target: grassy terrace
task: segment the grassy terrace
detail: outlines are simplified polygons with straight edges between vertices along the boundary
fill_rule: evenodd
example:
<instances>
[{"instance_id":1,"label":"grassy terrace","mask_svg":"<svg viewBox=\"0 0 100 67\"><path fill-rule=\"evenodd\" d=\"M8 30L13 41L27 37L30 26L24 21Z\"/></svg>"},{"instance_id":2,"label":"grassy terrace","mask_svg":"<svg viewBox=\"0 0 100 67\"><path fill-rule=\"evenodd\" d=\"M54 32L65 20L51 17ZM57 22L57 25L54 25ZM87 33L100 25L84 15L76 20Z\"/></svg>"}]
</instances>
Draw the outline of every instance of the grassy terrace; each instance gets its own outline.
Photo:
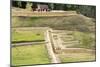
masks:
<instances>
[{"instance_id":1,"label":"grassy terrace","mask_svg":"<svg viewBox=\"0 0 100 67\"><path fill-rule=\"evenodd\" d=\"M13 29L12 32L12 42L17 42L30 41L39 41L44 40L44 32L40 30L34 30L36 29L32 30L31 29L29 30L23 30L17 29Z\"/></svg>"},{"instance_id":2,"label":"grassy terrace","mask_svg":"<svg viewBox=\"0 0 100 67\"><path fill-rule=\"evenodd\" d=\"M59 56L61 60L61 62L76 62L89 61L95 61L95 54L87 53L68 53L64 55L63 54L59 55Z\"/></svg>"},{"instance_id":3,"label":"grassy terrace","mask_svg":"<svg viewBox=\"0 0 100 67\"><path fill-rule=\"evenodd\" d=\"M73 44L75 45L67 46L68 49L68 47L71 48L84 48L91 49L95 49L96 43L95 45L95 41L96 37L95 39L95 33L86 32L74 31L73 32L71 35L68 35L73 37L69 37L69 38L65 36L69 36L65 34L64 36L63 34L62 40L65 42L71 42L71 44ZM72 42L70 41L75 41L76 40L78 43L75 44L75 42L74 43ZM62 45L68 45L66 43Z\"/></svg>"},{"instance_id":4,"label":"grassy terrace","mask_svg":"<svg viewBox=\"0 0 100 67\"><path fill-rule=\"evenodd\" d=\"M16 65L15 66L19 65L23 65L36 64L45 64L50 63L50 60L46 49L45 45L41 44L39 45L26 46L16 47L12 48L12 65Z\"/></svg>"},{"instance_id":5,"label":"grassy terrace","mask_svg":"<svg viewBox=\"0 0 100 67\"><path fill-rule=\"evenodd\" d=\"M50 17L53 16L62 16L75 15L77 14L76 11L72 11L60 12L33 12L25 10L20 9L23 11L18 11L12 10L12 16L35 16L36 17L41 16L39 17L50 16ZM24 12L24 13L23 14L23 12Z\"/></svg>"},{"instance_id":6,"label":"grassy terrace","mask_svg":"<svg viewBox=\"0 0 100 67\"><path fill-rule=\"evenodd\" d=\"M69 47L70 48L83 48L88 49L95 50L95 45L96 47L95 40L95 33L84 32L74 31L72 34L73 37L74 35L74 39L79 41L79 44L76 44ZM95 61L95 52L85 52L85 50L82 54L80 51L82 50L78 51L81 53L75 53L75 52L74 50L71 54L70 50L69 53L59 54L59 59L60 57L61 62L76 62L89 61ZM67 38L63 39L67 42ZM67 46L67 48L68 48L68 47Z\"/></svg>"},{"instance_id":7,"label":"grassy terrace","mask_svg":"<svg viewBox=\"0 0 100 67\"><path fill-rule=\"evenodd\" d=\"M16 66L20 65L24 65L37 64L46 64L51 62L49 57L48 54L45 44L33 44L35 45L20 46L16 47L12 47L12 65ZM26 28L12 28L12 43L15 42L15 43L19 42L23 42L21 43L25 42L34 41L35 42L44 41L44 30L42 29Z\"/></svg>"},{"instance_id":8,"label":"grassy terrace","mask_svg":"<svg viewBox=\"0 0 100 67\"><path fill-rule=\"evenodd\" d=\"M72 46L75 47L79 47L91 49L95 49L96 44L95 43L95 33L82 32L77 31L72 35L76 38L75 39L80 41L80 44L78 45Z\"/></svg>"}]
</instances>

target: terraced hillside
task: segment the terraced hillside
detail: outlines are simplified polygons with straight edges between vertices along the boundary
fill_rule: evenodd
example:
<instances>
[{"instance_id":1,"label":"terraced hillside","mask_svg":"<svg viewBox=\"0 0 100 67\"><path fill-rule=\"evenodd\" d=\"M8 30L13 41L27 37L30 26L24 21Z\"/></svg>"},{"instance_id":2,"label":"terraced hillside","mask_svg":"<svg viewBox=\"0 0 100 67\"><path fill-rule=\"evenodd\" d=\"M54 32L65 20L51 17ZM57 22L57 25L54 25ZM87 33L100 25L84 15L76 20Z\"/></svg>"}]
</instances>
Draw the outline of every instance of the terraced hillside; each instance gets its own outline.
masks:
<instances>
[{"instance_id":1,"label":"terraced hillside","mask_svg":"<svg viewBox=\"0 0 100 67\"><path fill-rule=\"evenodd\" d=\"M14 66L24 65L35 64L42 64L51 63L51 58L50 60L49 56L45 43L46 45L45 38L44 32L49 28L41 28L37 27L39 28L29 27L26 27L22 28L12 28L12 39L11 37L12 41L11 39L12 46L11 44L12 50L12 56L11 54L12 58L12 63L10 63Z\"/></svg>"},{"instance_id":2,"label":"terraced hillside","mask_svg":"<svg viewBox=\"0 0 100 67\"><path fill-rule=\"evenodd\" d=\"M55 30L51 28L45 27L47 28L43 27L24 27L20 28L13 28L13 31L16 31L14 32L20 35L17 35L16 36L18 36L18 38L18 40L15 39L15 35L13 35L14 36L12 41L12 61L13 59L12 65L20 65L33 64L37 64L54 63L71 62L86 61L95 61L95 37L92 35L96 35L95 34L80 32L79 31L77 36L76 32L77 34L77 31L61 30ZM36 43L33 39L39 40L38 37L38 36L42 36L41 35L41 31L43 35L44 33L43 39L45 39L44 43L40 43L39 41ZM31 44L27 41L28 37L30 38L31 36ZM21 40L22 38L22 41L24 37L24 40L26 40L21 42L23 43L18 43L20 38ZM36 37L32 36L35 34L38 34L36 33L40 34L40 35L35 35ZM13 40L16 40L16 43L14 43L13 44ZM39 52L37 52L33 51L35 50ZM82 36L83 35L84 35L86 36ZM29 59L32 58L34 59ZM22 35L20 34L24 34ZM19 37L20 36L21 35L21 37ZM83 38L85 37L85 39ZM14 47L13 45L14 44ZM23 62L20 62L21 61ZM25 61L27 62L24 62Z\"/></svg>"},{"instance_id":3,"label":"terraced hillside","mask_svg":"<svg viewBox=\"0 0 100 67\"><path fill-rule=\"evenodd\" d=\"M51 41L53 44L52 43L54 50L55 54L56 54L60 61L61 62L72 62L87 61L95 61L95 38L91 38L89 37L93 37L91 36L87 37L86 39L88 42L87 44L87 41L84 45L83 43L84 36L80 36L80 38L78 39L76 39L74 33L75 35L76 31L60 30L51 30L50 34L51 40ZM85 35L88 35L86 34L82 33ZM82 37L83 39L81 39ZM91 39L88 39L89 38ZM85 40L84 41L85 43Z\"/></svg>"},{"instance_id":4,"label":"terraced hillside","mask_svg":"<svg viewBox=\"0 0 100 67\"><path fill-rule=\"evenodd\" d=\"M95 19L84 16L80 14L67 15L67 13L63 12L64 13L55 14L57 13L46 12L40 13L36 12L32 13L33 12L29 12L25 11L28 12L24 15L19 13L19 14L14 13L12 17L12 65L19 65L34 64L59 63L68 62L72 62L89 61L95 61L95 48L96 44L95 43ZM23 10L22 11L23 13Z\"/></svg>"}]
</instances>

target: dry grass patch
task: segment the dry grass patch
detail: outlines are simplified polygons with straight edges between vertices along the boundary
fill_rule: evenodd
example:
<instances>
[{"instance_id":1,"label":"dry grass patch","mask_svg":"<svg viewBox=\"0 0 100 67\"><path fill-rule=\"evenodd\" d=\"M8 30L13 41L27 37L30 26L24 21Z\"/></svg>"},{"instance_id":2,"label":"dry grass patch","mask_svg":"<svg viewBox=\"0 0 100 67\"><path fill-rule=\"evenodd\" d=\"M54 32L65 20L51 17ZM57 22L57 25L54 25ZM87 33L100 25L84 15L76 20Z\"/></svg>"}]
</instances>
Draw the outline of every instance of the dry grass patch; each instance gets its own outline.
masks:
<instances>
[{"instance_id":1,"label":"dry grass patch","mask_svg":"<svg viewBox=\"0 0 100 67\"><path fill-rule=\"evenodd\" d=\"M89 53L69 53L65 54L60 54L59 57L61 60L61 62L76 62L89 61L95 61L95 54Z\"/></svg>"}]
</instances>

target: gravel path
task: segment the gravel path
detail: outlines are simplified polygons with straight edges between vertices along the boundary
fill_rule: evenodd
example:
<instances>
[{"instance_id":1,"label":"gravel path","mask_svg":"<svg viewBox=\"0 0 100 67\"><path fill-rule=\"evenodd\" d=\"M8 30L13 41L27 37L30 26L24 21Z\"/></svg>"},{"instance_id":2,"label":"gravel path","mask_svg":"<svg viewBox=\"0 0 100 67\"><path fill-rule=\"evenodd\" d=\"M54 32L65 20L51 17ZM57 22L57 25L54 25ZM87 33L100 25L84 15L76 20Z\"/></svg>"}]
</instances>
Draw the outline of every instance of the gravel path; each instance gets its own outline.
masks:
<instances>
[{"instance_id":1,"label":"gravel path","mask_svg":"<svg viewBox=\"0 0 100 67\"><path fill-rule=\"evenodd\" d=\"M53 45L50 39L51 39L50 34L49 36L50 33L48 29L45 34L46 35L45 39L47 43L48 42L46 45L49 55L51 59L51 62L54 63L60 63L60 60L59 59L54 52L53 47Z\"/></svg>"}]
</instances>

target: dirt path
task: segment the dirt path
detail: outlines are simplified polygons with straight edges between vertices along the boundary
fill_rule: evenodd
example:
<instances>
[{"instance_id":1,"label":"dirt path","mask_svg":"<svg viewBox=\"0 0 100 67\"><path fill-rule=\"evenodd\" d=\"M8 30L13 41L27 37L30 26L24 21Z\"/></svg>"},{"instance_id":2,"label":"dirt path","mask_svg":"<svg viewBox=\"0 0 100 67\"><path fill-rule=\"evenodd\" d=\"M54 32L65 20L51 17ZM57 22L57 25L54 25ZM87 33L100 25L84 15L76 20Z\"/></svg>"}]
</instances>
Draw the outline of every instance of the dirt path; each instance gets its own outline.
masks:
<instances>
[{"instance_id":1,"label":"dirt path","mask_svg":"<svg viewBox=\"0 0 100 67\"><path fill-rule=\"evenodd\" d=\"M53 50L53 46L50 39L51 39L50 34L49 36L50 33L48 29L45 34L45 38L46 42L48 42L46 45L49 55L51 59L51 62L54 63L60 63L59 57L58 59L57 57Z\"/></svg>"}]
</instances>

